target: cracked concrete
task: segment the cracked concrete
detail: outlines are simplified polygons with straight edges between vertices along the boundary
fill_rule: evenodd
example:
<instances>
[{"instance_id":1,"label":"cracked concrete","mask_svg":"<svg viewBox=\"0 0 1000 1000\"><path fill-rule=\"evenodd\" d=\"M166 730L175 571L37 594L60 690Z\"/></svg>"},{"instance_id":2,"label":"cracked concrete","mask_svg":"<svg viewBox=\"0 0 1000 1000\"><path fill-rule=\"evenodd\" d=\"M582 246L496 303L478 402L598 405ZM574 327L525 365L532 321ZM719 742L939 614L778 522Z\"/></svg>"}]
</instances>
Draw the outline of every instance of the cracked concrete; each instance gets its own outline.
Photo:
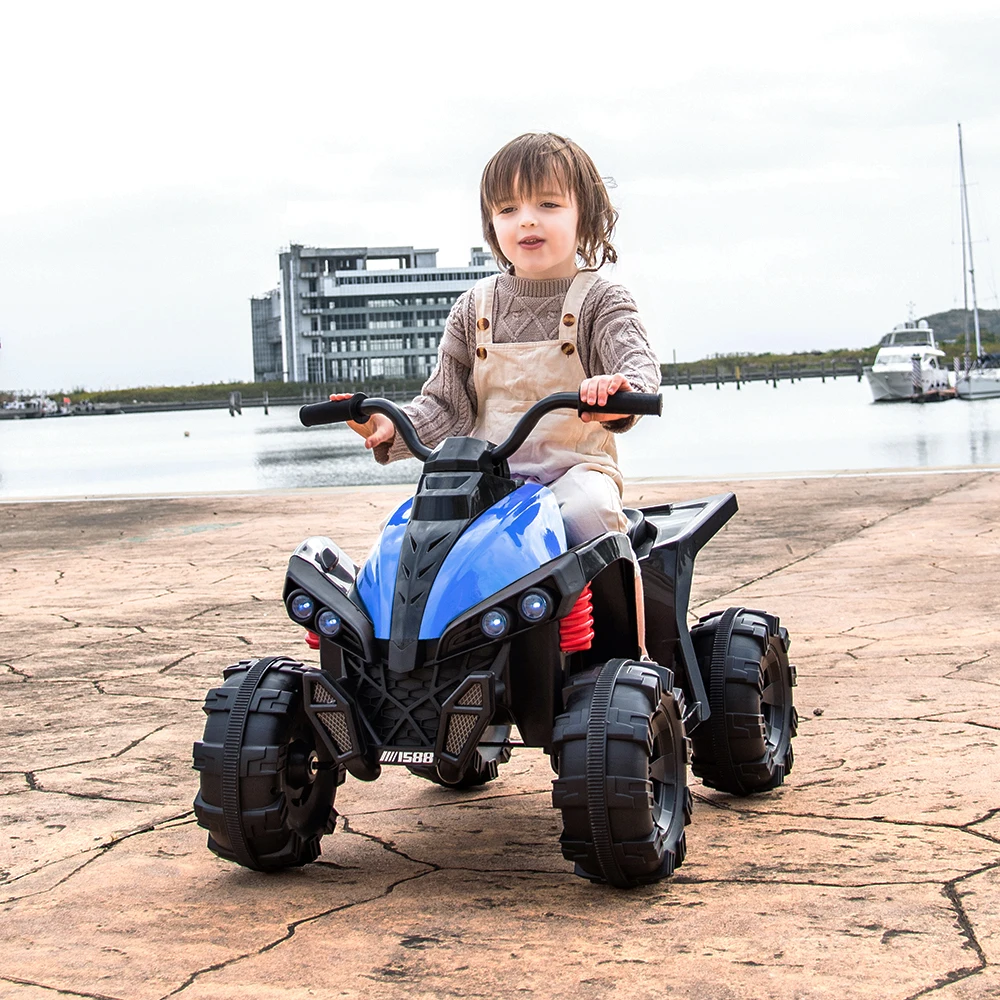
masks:
<instances>
[{"instance_id":1,"label":"cracked concrete","mask_svg":"<svg viewBox=\"0 0 1000 1000\"><path fill-rule=\"evenodd\" d=\"M783 787L762 797L741 800L692 784L696 802L687 860L671 880L625 894L575 879L559 851L548 760L536 751L517 751L498 781L470 793L447 792L394 769L371 786L349 779L336 795L340 817L318 863L274 877L248 872L211 856L190 810L197 780L189 750L203 727L200 701L228 663L272 651L314 658L279 605L284 566L293 547L308 534L328 533L359 559L405 489L321 490L243 497L0 505L0 599L5 645L1 652L0 865L0 997L28 1000L62 997L126 1000L342 997L530 997L587 1000L611 995L736 1000L838 998L973 1000L1000 995L1000 649L994 625L1000 476L972 471L962 474L739 483L741 512L698 557L693 613L737 603L776 611L792 633L801 720L794 771ZM718 493L726 484L632 484L629 502L652 503Z\"/></svg>"}]
</instances>

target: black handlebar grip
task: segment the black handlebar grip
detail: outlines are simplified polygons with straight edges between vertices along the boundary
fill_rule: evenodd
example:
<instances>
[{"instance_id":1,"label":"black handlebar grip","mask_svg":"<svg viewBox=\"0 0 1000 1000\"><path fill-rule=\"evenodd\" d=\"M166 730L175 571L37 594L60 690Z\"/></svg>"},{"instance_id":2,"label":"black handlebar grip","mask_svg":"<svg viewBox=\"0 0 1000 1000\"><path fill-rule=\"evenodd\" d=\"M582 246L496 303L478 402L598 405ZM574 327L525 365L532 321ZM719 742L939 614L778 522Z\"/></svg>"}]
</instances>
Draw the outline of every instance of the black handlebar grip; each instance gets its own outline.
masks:
<instances>
[{"instance_id":1,"label":"black handlebar grip","mask_svg":"<svg viewBox=\"0 0 1000 1000\"><path fill-rule=\"evenodd\" d=\"M362 424L368 419L360 410L361 403L368 399L367 394L359 391L347 399L303 405L299 411L299 417L301 424L308 427L352 420Z\"/></svg>"},{"instance_id":2,"label":"black handlebar grip","mask_svg":"<svg viewBox=\"0 0 1000 1000\"><path fill-rule=\"evenodd\" d=\"M581 414L585 412L612 413L626 415L662 415L663 400L661 395L657 393L645 393L626 391L621 391L608 397L607 405L603 406L586 404L581 401L577 410Z\"/></svg>"}]
</instances>

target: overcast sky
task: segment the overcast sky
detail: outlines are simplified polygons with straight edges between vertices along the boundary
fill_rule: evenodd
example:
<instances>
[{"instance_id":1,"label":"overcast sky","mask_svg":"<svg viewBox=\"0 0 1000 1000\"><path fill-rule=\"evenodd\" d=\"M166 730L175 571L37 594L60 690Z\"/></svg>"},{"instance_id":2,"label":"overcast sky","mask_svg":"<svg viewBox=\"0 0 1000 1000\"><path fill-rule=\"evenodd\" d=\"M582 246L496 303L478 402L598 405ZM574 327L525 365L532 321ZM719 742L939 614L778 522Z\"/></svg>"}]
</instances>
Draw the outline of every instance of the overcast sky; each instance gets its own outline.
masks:
<instances>
[{"instance_id":1,"label":"overcast sky","mask_svg":"<svg viewBox=\"0 0 1000 1000\"><path fill-rule=\"evenodd\" d=\"M988 239L1000 240L1000 22L996 4L973 0L803 4L586 4L362 3L202 3L4 4L0 183L0 388L65 389L202 382L252 378L249 298L277 284L277 251L292 242L324 246L397 244L438 247L440 265L466 264L470 245L479 245L478 180L485 161L505 141L526 130L551 130L574 137L617 184L619 265L609 274L632 289L662 360L692 360L717 352L828 348L871 344L914 306L918 316L962 304L956 122L963 123L980 306L997 309L998 257Z\"/></svg>"}]
</instances>

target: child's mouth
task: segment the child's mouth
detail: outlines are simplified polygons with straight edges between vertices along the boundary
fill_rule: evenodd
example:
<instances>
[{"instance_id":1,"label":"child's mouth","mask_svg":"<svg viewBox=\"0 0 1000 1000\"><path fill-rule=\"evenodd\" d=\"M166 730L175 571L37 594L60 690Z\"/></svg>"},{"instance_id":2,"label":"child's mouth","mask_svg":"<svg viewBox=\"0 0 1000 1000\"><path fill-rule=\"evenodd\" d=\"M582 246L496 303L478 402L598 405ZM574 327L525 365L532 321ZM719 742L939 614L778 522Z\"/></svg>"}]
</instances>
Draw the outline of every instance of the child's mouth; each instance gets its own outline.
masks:
<instances>
[{"instance_id":1,"label":"child's mouth","mask_svg":"<svg viewBox=\"0 0 1000 1000\"><path fill-rule=\"evenodd\" d=\"M530 237L520 241L520 245L529 248L533 248L539 246L544 242L542 239L535 237Z\"/></svg>"}]
</instances>

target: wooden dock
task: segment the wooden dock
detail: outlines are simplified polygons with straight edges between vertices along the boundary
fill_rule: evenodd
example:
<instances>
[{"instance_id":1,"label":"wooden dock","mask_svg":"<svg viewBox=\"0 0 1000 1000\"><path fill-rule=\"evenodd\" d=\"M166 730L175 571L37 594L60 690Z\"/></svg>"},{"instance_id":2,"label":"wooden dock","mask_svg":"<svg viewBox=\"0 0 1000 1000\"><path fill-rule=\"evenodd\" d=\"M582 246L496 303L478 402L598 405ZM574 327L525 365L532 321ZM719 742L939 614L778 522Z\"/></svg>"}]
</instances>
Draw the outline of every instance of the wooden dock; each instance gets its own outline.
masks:
<instances>
[{"instance_id":1,"label":"wooden dock","mask_svg":"<svg viewBox=\"0 0 1000 1000\"><path fill-rule=\"evenodd\" d=\"M661 385L678 389L684 386L691 388L695 385L713 384L718 388L727 383L735 383L738 390L745 382L769 382L776 388L780 381L794 381L817 378L824 382L828 379L853 377L860 382L864 371L864 364L859 358L846 361L822 361L813 365L791 363L787 364L743 364L732 366L715 365L711 367L704 365L695 370L689 365L662 365Z\"/></svg>"}]
</instances>

